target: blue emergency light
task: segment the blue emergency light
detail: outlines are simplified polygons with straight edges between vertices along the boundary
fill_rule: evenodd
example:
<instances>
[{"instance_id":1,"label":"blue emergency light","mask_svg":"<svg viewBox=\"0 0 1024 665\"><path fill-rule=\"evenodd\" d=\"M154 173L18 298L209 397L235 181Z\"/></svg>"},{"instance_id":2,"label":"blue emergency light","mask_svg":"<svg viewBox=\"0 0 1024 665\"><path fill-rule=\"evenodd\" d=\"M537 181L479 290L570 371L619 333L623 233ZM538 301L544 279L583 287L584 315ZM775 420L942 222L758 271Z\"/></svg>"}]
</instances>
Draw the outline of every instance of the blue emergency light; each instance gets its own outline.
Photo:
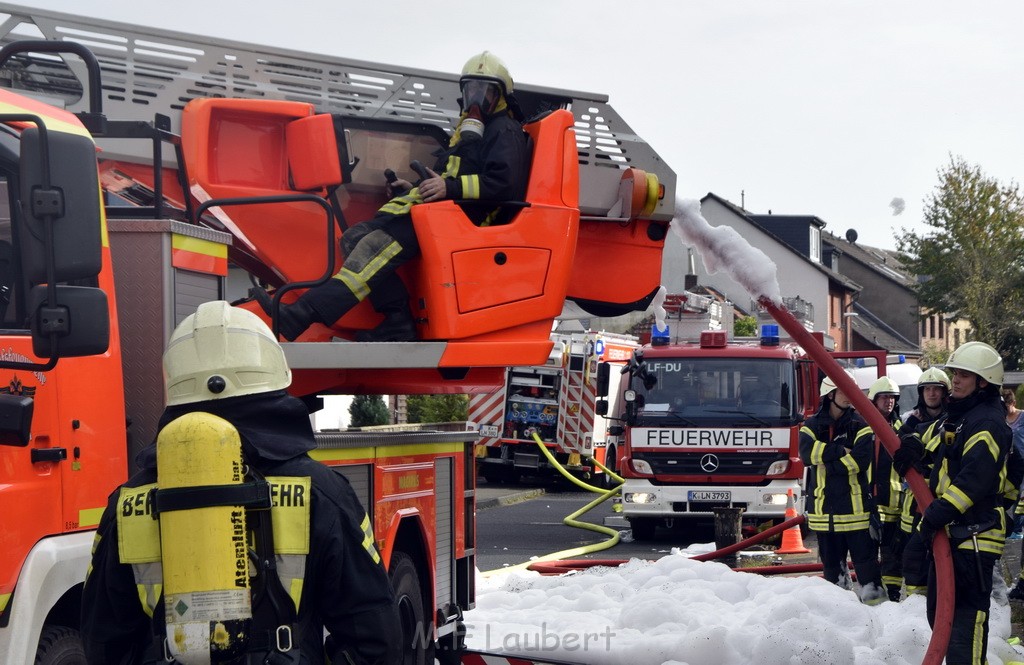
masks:
<instances>
[{"instance_id":1,"label":"blue emergency light","mask_svg":"<svg viewBox=\"0 0 1024 665\"><path fill-rule=\"evenodd\" d=\"M780 343L779 324L762 324L761 328L760 341L761 346L778 346Z\"/></svg>"},{"instance_id":2,"label":"blue emergency light","mask_svg":"<svg viewBox=\"0 0 1024 665\"><path fill-rule=\"evenodd\" d=\"M656 322L652 324L651 333L651 346L667 346L670 342L669 326L666 322L665 328L659 328Z\"/></svg>"}]
</instances>

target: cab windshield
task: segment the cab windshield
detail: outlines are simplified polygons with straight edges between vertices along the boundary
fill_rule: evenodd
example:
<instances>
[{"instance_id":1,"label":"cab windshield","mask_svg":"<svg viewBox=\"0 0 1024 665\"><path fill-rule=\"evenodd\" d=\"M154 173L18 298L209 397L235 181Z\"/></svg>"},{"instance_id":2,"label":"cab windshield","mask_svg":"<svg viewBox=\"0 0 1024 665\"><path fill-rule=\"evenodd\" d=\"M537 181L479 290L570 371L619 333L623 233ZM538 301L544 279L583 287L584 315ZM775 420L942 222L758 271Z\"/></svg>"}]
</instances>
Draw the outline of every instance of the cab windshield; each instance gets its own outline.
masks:
<instances>
[{"instance_id":1,"label":"cab windshield","mask_svg":"<svg viewBox=\"0 0 1024 665\"><path fill-rule=\"evenodd\" d=\"M719 358L651 358L644 362L648 376L657 379L651 389L645 389L643 380L634 379L631 386L638 394L637 424L643 426L778 426L791 424L797 419L795 363L782 359Z\"/></svg>"}]
</instances>

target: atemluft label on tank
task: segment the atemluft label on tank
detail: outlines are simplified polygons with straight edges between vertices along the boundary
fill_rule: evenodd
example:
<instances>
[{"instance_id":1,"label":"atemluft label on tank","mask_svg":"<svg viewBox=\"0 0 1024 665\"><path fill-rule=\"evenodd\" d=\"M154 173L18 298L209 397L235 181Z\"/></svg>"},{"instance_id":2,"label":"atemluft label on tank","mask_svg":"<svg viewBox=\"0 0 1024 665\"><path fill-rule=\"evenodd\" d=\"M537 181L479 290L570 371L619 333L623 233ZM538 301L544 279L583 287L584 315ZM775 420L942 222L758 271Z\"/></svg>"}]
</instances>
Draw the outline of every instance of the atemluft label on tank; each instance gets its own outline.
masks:
<instances>
[{"instance_id":1,"label":"atemluft label on tank","mask_svg":"<svg viewBox=\"0 0 1024 665\"><path fill-rule=\"evenodd\" d=\"M219 621L250 618L251 614L250 605L250 593L248 589L236 590L232 589L175 594L165 598L165 611L168 623Z\"/></svg>"}]
</instances>

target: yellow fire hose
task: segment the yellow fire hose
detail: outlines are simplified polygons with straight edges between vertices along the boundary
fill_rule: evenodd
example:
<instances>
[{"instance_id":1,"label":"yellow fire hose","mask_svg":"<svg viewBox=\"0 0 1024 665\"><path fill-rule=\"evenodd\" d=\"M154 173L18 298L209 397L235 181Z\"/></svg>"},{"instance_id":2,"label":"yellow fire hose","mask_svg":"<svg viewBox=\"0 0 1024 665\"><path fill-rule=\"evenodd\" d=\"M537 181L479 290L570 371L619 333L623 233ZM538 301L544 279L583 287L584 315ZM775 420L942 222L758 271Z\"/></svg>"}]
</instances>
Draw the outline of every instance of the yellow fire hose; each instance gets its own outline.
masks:
<instances>
[{"instance_id":1,"label":"yellow fire hose","mask_svg":"<svg viewBox=\"0 0 1024 665\"><path fill-rule=\"evenodd\" d=\"M554 561L587 554L611 548L619 542L619 532L612 528L581 521L577 519L605 501L614 497L619 493L623 479L592 457L588 458L620 485L611 489L605 490L589 484L573 476L557 461L535 432L533 438L549 462L553 466L566 478L582 489L600 494L597 498L578 510L565 517L562 523L568 526L604 534L611 537L607 540L590 545L555 552L535 558L530 561L481 573L485 578L510 572L524 570L536 562Z\"/></svg>"}]
</instances>

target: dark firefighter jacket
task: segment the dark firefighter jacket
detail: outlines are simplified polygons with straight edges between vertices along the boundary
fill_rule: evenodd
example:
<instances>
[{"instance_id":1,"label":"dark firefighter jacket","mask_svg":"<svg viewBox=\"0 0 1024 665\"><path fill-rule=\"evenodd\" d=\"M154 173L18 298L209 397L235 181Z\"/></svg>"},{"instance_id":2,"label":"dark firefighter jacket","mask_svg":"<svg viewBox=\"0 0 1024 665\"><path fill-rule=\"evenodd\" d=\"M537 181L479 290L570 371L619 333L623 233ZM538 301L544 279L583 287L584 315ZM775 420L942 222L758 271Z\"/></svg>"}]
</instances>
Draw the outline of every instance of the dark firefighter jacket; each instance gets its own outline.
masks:
<instances>
[{"instance_id":1,"label":"dark firefighter jacket","mask_svg":"<svg viewBox=\"0 0 1024 665\"><path fill-rule=\"evenodd\" d=\"M874 502L881 522L898 522L900 518L902 499L904 492L902 479L893 467L892 457L880 439L871 429L861 430L858 435L869 439L872 447L874 460L871 471L871 479L874 495ZM887 419L894 432L899 432L903 425L895 409Z\"/></svg>"},{"instance_id":2,"label":"dark firefighter jacket","mask_svg":"<svg viewBox=\"0 0 1024 665\"><path fill-rule=\"evenodd\" d=\"M345 478L306 455L314 444L307 411L302 403L282 391L168 408L161 419L161 427L188 411L208 411L234 424L242 439L245 460L275 484L286 487L290 482L308 489L308 513L303 500L297 507L308 517L308 553L303 557L301 579L285 581L287 571L281 573L286 593L299 600L293 631L300 648L302 664L320 665L325 662L324 627L331 635L325 655L334 663L395 663L399 643L397 610L387 574L374 547L368 516ZM120 542L122 496L132 496L133 489L157 483L155 445L141 452L137 461L142 470L111 494L95 538L92 561L83 592L82 634L87 660L92 665L123 665L164 661L160 646L164 633L164 610L158 578L151 589L135 576L132 565L121 562L122 551L146 544ZM274 523L275 541L287 525ZM282 498L275 489L275 511ZM263 662L262 656L253 655L249 662Z\"/></svg>"},{"instance_id":3,"label":"dark firefighter jacket","mask_svg":"<svg viewBox=\"0 0 1024 665\"><path fill-rule=\"evenodd\" d=\"M445 179L446 199L458 200L505 201L520 201L524 200L530 165L530 154L527 137L520 124L503 109L486 118L483 137L477 140L461 140L455 136L453 145L439 153L440 175ZM502 210L482 203L477 206L470 204L464 206L469 217L477 224L485 226L505 222L517 210ZM412 206L422 201L417 187L406 194L394 197L380 209L379 213L398 215L408 213Z\"/></svg>"},{"instance_id":4,"label":"dark firefighter jacket","mask_svg":"<svg viewBox=\"0 0 1024 665\"><path fill-rule=\"evenodd\" d=\"M1001 556L1005 533L1005 515L1002 509L1001 491L1006 478L1006 458L1011 445L1012 435L1005 421L1005 410L997 395L980 391L964 399L950 399L946 420L934 428L939 438L929 481L930 487L936 498L924 512L923 519L936 528L947 526L952 545L961 549L973 549L973 543L965 528L976 527L979 550Z\"/></svg>"},{"instance_id":5,"label":"dark firefighter jacket","mask_svg":"<svg viewBox=\"0 0 1024 665\"><path fill-rule=\"evenodd\" d=\"M914 415L909 416L900 433L901 437L908 436L914 436L920 439L924 447L923 457L916 467L926 481L929 479L937 448L941 440L941 425L946 417L946 412L942 411L936 418L921 419ZM919 517L916 498L909 488L904 492L900 520L901 530L910 534L916 527ZM919 406L917 412L928 415L926 410Z\"/></svg>"},{"instance_id":6,"label":"dark firefighter jacket","mask_svg":"<svg viewBox=\"0 0 1024 665\"><path fill-rule=\"evenodd\" d=\"M799 446L801 459L808 468L808 486L806 494L806 515L809 528L816 531L846 532L868 529L872 507L869 491L868 472L873 453L870 437L857 435L867 427L851 407L837 420L833 421L829 413L830 399L826 397L817 413L806 420L800 432Z\"/></svg>"}]
</instances>

